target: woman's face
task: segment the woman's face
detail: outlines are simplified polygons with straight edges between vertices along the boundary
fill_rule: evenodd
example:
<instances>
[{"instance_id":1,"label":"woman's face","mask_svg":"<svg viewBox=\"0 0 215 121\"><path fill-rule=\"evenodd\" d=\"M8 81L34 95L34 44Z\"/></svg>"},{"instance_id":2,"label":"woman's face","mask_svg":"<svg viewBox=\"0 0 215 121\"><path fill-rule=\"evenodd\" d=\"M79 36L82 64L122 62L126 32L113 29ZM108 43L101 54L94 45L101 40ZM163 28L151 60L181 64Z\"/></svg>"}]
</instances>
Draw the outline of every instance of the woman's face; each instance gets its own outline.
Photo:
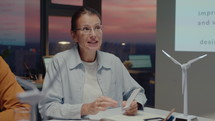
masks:
<instances>
[{"instance_id":1,"label":"woman's face","mask_svg":"<svg viewBox=\"0 0 215 121\"><path fill-rule=\"evenodd\" d=\"M72 36L74 41L79 43L79 47L82 52L90 52L95 51L100 49L102 42L102 29L101 22L98 16L96 15L82 14L84 15L81 15L79 19L78 19L76 23L77 25L77 31L73 33L72 32Z\"/></svg>"}]
</instances>

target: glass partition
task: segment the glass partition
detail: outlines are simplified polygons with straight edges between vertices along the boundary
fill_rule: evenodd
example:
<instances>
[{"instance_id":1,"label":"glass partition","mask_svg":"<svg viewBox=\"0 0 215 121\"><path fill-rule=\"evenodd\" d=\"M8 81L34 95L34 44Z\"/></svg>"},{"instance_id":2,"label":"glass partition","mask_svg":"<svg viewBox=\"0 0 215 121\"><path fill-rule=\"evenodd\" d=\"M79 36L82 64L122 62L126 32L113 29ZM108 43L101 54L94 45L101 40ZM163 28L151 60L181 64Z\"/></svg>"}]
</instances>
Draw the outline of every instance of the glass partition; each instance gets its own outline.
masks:
<instances>
[{"instance_id":1,"label":"glass partition","mask_svg":"<svg viewBox=\"0 0 215 121\"><path fill-rule=\"evenodd\" d=\"M32 75L40 73L40 3L39 1L31 0L21 0L17 1L11 0L7 0L5 1L1 1L0 8L0 15L2 16L0 19L0 27L1 25L0 34L0 40L1 38L0 47L0 54L6 61L9 65L11 69L16 75L21 76L28 77ZM2 30L3 28L4 26L4 30ZM8 41L11 40L13 41Z\"/></svg>"}]
</instances>

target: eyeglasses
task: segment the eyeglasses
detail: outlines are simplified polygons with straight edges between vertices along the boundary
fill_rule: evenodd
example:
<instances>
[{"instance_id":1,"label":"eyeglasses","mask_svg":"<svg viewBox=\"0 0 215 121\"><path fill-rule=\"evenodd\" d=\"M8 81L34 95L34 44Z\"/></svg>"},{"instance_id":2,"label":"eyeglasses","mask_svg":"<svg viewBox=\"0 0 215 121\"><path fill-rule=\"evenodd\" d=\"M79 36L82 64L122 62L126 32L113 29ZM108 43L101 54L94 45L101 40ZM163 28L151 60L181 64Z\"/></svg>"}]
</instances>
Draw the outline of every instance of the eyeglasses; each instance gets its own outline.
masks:
<instances>
[{"instance_id":1,"label":"eyeglasses","mask_svg":"<svg viewBox=\"0 0 215 121\"><path fill-rule=\"evenodd\" d=\"M92 31L93 30L96 34L97 32L97 34L102 32L103 26L102 25L98 25L96 26L93 28L92 28L88 26L84 26L80 28L75 29L75 31L78 31L79 30L86 34L90 34Z\"/></svg>"}]
</instances>

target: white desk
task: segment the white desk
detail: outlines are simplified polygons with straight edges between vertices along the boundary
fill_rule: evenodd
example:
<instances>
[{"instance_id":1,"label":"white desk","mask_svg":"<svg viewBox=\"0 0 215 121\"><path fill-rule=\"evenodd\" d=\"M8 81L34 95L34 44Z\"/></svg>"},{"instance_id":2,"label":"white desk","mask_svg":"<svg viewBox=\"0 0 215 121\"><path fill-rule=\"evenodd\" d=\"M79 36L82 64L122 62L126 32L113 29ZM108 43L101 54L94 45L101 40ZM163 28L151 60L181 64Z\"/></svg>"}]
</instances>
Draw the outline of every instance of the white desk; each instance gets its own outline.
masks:
<instances>
[{"instance_id":1,"label":"white desk","mask_svg":"<svg viewBox=\"0 0 215 121\"><path fill-rule=\"evenodd\" d=\"M144 108L144 111L150 113L162 115L166 116L164 115L168 115L169 111L162 110L153 108ZM198 121L215 121L215 120L210 119L202 117L199 117L197 116ZM173 113L174 116L180 115L182 113Z\"/></svg>"},{"instance_id":2,"label":"white desk","mask_svg":"<svg viewBox=\"0 0 215 121\"><path fill-rule=\"evenodd\" d=\"M90 120L66 120L69 121L143 121L143 119L148 118L157 117L161 117L165 118L169 113L169 111L162 110L158 109L145 107L144 110L145 111L139 111L137 115L138 116L127 116L121 115L121 112L119 108L107 110L108 111L98 113L97 115L91 116L90 115ZM205 118L201 117L199 117L197 116L198 121L215 121L215 120ZM64 120L47 120L50 121L66 121ZM181 113L173 113L174 116L176 116L180 114ZM104 119L102 118L106 119L110 119L108 120L100 120L101 118Z\"/></svg>"}]
</instances>

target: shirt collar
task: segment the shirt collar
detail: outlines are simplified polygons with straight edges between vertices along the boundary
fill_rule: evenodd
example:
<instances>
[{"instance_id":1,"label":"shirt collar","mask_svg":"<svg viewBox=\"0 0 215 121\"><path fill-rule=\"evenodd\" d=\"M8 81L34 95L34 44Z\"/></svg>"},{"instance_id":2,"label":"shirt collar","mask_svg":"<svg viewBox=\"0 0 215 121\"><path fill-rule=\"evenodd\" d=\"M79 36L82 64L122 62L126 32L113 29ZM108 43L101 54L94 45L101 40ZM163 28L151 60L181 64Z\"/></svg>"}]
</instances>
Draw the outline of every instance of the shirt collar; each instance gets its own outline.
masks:
<instances>
[{"instance_id":1,"label":"shirt collar","mask_svg":"<svg viewBox=\"0 0 215 121\"><path fill-rule=\"evenodd\" d=\"M69 66L71 70L72 69L73 69L78 67L82 65L83 65L79 54L77 45L76 45L72 47L72 50L71 48L69 53L71 53L71 55L69 55L74 57L69 57L69 60L68 60L70 64Z\"/></svg>"},{"instance_id":2,"label":"shirt collar","mask_svg":"<svg viewBox=\"0 0 215 121\"><path fill-rule=\"evenodd\" d=\"M101 51L97 51L97 57L99 65L99 69L104 68L108 69L111 68L111 62L110 57L109 59L107 55L105 55L105 53Z\"/></svg>"},{"instance_id":3,"label":"shirt collar","mask_svg":"<svg viewBox=\"0 0 215 121\"><path fill-rule=\"evenodd\" d=\"M77 68L84 65L82 64L84 63L82 63L78 49L78 45L74 45L76 46L72 47L72 49L70 49L71 56L76 57L74 58L70 58L70 56L68 61L71 62L69 66L71 70L72 69ZM98 64L98 69L105 68L111 68L111 62L110 58L107 57L104 52L100 51L97 51L97 56L98 62L99 66Z\"/></svg>"}]
</instances>

